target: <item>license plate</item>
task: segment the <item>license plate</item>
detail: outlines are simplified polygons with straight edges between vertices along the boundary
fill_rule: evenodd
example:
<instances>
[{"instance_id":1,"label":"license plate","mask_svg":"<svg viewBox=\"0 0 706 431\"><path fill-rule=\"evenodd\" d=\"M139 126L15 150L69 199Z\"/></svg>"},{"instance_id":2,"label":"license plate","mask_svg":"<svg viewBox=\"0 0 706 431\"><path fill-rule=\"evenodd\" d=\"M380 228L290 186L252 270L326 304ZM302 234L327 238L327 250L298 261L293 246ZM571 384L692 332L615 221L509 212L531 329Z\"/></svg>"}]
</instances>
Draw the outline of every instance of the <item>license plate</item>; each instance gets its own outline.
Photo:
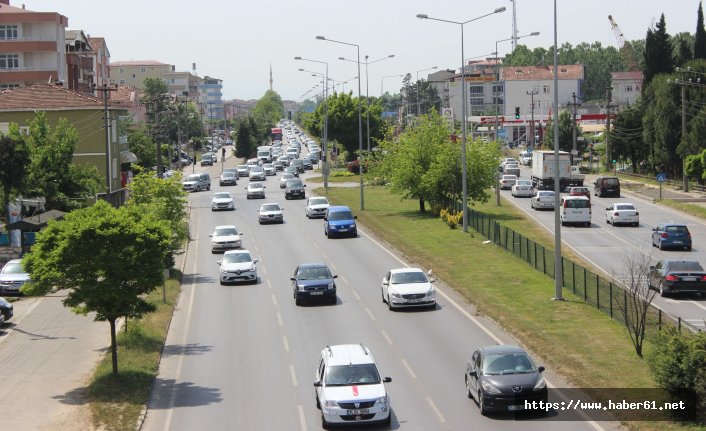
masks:
<instances>
[{"instance_id":1,"label":"license plate","mask_svg":"<svg viewBox=\"0 0 706 431\"><path fill-rule=\"evenodd\" d=\"M422 299L409 299L411 300L407 300L407 302L412 303L418 303L422 301Z\"/></svg>"},{"instance_id":2,"label":"license plate","mask_svg":"<svg viewBox=\"0 0 706 431\"><path fill-rule=\"evenodd\" d=\"M314 291L309 293L311 294L309 295L323 295L323 292L319 291Z\"/></svg>"},{"instance_id":3,"label":"license plate","mask_svg":"<svg viewBox=\"0 0 706 431\"><path fill-rule=\"evenodd\" d=\"M357 416L360 415L365 415L369 413L369 409L358 409L354 410L347 410L347 415Z\"/></svg>"},{"instance_id":4,"label":"license plate","mask_svg":"<svg viewBox=\"0 0 706 431\"><path fill-rule=\"evenodd\" d=\"M524 410L524 406L522 405L512 405L508 406L508 408L509 411L513 411Z\"/></svg>"},{"instance_id":5,"label":"license plate","mask_svg":"<svg viewBox=\"0 0 706 431\"><path fill-rule=\"evenodd\" d=\"M348 228L340 228L339 230L340 232L344 232L348 231Z\"/></svg>"},{"instance_id":6,"label":"license plate","mask_svg":"<svg viewBox=\"0 0 706 431\"><path fill-rule=\"evenodd\" d=\"M698 279L695 277L683 277L682 280L685 281L695 281Z\"/></svg>"},{"instance_id":7,"label":"license plate","mask_svg":"<svg viewBox=\"0 0 706 431\"><path fill-rule=\"evenodd\" d=\"M673 244L680 244L683 242L681 241L673 241Z\"/></svg>"}]
</instances>

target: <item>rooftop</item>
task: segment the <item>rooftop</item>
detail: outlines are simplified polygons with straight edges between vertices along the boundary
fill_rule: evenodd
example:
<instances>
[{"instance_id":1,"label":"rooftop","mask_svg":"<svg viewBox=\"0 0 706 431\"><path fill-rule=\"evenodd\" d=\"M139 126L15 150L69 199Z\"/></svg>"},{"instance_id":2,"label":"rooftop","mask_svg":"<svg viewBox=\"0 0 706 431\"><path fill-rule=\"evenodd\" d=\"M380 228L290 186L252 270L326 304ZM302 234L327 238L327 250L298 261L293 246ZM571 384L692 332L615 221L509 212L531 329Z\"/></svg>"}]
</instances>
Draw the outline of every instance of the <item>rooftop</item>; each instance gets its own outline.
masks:
<instances>
[{"instance_id":1,"label":"rooftop","mask_svg":"<svg viewBox=\"0 0 706 431\"><path fill-rule=\"evenodd\" d=\"M528 81L553 80L553 66L506 66L502 68L502 76L505 81ZM584 66L580 64L574 65L558 65L558 79L573 80L583 80L585 75L584 72Z\"/></svg>"},{"instance_id":2,"label":"rooftop","mask_svg":"<svg viewBox=\"0 0 706 431\"><path fill-rule=\"evenodd\" d=\"M36 84L23 87L0 91L0 112L15 111L57 110L76 109L102 109L104 105L102 100L93 96L69 90L60 85L40 84Z\"/></svg>"},{"instance_id":3,"label":"rooftop","mask_svg":"<svg viewBox=\"0 0 706 431\"><path fill-rule=\"evenodd\" d=\"M123 61L111 62L109 66L112 67L139 66L171 66L171 65L157 61L153 60L140 60L136 61Z\"/></svg>"}]
</instances>

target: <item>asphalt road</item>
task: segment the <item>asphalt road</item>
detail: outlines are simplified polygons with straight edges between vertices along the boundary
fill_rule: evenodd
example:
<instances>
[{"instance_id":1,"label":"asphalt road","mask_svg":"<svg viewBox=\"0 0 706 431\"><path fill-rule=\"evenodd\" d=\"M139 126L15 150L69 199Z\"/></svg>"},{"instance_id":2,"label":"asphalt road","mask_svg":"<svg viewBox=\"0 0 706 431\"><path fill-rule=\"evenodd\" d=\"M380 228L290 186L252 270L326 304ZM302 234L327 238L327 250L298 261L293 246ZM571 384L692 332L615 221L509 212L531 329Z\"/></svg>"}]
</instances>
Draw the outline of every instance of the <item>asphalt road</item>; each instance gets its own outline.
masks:
<instances>
[{"instance_id":1,"label":"asphalt road","mask_svg":"<svg viewBox=\"0 0 706 431\"><path fill-rule=\"evenodd\" d=\"M221 163L209 169L215 181L211 191L190 194L192 239L187 255L183 291L171 324L158 377L142 430L320 430L320 414L315 405L313 382L319 354L326 345L344 343L365 343L373 353L383 376L393 378L387 386L393 413L391 429L422 430L565 430L614 429L613 423L566 422L548 421L533 417L517 421L510 417L482 417L475 403L464 395L463 369L475 346L514 342L508 335L473 315L473 309L459 301L457 296L442 284L437 284L439 305L435 310L390 312L381 301L380 282L387 269L405 266L399 258L369 237L364 228L359 230L359 238L329 240L323 234L323 220L308 220L304 214L304 200L288 201L278 186L279 176L267 178L266 200L245 200L244 178L234 187L225 187L236 194L236 211L213 213L208 205L213 191L221 189L216 182ZM214 225L235 223L244 234L244 246L258 258L258 284L219 286L217 256L210 253L209 235ZM338 304L295 306L289 279L297 263L325 261L338 276ZM279 202L284 208L285 224L258 226L256 213L259 204L272 201Z\"/></svg>"},{"instance_id":2,"label":"asphalt road","mask_svg":"<svg viewBox=\"0 0 706 431\"><path fill-rule=\"evenodd\" d=\"M696 218L663 206L653 204L652 201L622 188L620 198L601 198L591 195L592 213L592 223L590 228L571 226L561 227L562 242L572 248L585 259L601 269L606 277L616 276L620 278L626 276L625 267L626 256L645 253L653 263L663 259L683 259L696 260L706 266L706 223ZM706 298L693 295L663 298L657 295L654 300L654 304L674 316L680 317L691 324L704 329L706 316ZM684 222L688 225L693 241L692 251L688 252L678 249L661 251L651 246L652 229L660 223L670 221ZM633 202L639 211L640 219L640 227L615 226L605 223L605 209L610 205L617 202ZM502 194L553 235L554 231L554 213L550 211L534 211L530 205L530 198L519 197L515 198L511 197L510 190L503 190ZM521 178L530 179L530 168L522 167ZM592 184L587 182L586 186L593 192Z\"/></svg>"}]
</instances>

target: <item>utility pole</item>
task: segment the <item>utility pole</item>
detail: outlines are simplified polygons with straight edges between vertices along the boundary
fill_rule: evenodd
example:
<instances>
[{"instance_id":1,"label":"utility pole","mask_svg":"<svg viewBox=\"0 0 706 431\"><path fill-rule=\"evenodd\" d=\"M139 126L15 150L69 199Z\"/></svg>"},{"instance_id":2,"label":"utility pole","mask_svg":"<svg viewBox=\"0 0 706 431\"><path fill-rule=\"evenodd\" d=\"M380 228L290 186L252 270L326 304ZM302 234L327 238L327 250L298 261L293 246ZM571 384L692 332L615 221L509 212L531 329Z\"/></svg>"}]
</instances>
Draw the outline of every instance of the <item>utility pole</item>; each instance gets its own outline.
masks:
<instances>
[{"instance_id":1,"label":"utility pole","mask_svg":"<svg viewBox=\"0 0 706 431\"><path fill-rule=\"evenodd\" d=\"M582 104L577 103L577 96L575 92L572 92L572 96L573 102L568 104L572 109L572 150L577 152L577 126L576 124L577 110L576 108Z\"/></svg>"},{"instance_id":2,"label":"utility pole","mask_svg":"<svg viewBox=\"0 0 706 431\"><path fill-rule=\"evenodd\" d=\"M686 136L687 131L686 126L687 122L686 117L686 86L681 84L681 92L682 114L682 138L683 140ZM684 192L688 192L688 176L686 172L686 168L685 163L686 155L683 155L683 162L682 166L683 170L683 188Z\"/></svg>"},{"instance_id":3,"label":"utility pole","mask_svg":"<svg viewBox=\"0 0 706 431\"><path fill-rule=\"evenodd\" d=\"M529 140L527 141L532 143L531 144L533 150L536 143L535 138L535 131L534 108L534 96L538 94L538 90L533 89L532 91L525 93L531 96L531 123L530 125L531 141Z\"/></svg>"},{"instance_id":4,"label":"utility pole","mask_svg":"<svg viewBox=\"0 0 706 431\"><path fill-rule=\"evenodd\" d=\"M159 123L158 100L154 100L154 116L155 114L154 120L155 122L154 127L154 131L153 135L155 139L156 151L157 174L158 178L163 178L163 171L162 156L159 139L159 133L158 131Z\"/></svg>"},{"instance_id":5,"label":"utility pole","mask_svg":"<svg viewBox=\"0 0 706 431\"><path fill-rule=\"evenodd\" d=\"M102 87L94 87L94 89L103 93L104 106L105 122L104 128L105 130L105 148L106 192L106 201L111 203L112 184L111 181L112 177L111 172L110 131L111 126L109 104L108 106L109 95L111 91L117 91L117 85L112 85L110 86L105 82Z\"/></svg>"},{"instance_id":6,"label":"utility pole","mask_svg":"<svg viewBox=\"0 0 706 431\"><path fill-rule=\"evenodd\" d=\"M616 108L618 106L611 104L612 98L612 90L610 87L605 91L607 92L606 117L606 134L605 132L606 140L606 168L610 171L613 158L612 160L612 149L610 143L610 134L611 112L612 108Z\"/></svg>"}]
</instances>

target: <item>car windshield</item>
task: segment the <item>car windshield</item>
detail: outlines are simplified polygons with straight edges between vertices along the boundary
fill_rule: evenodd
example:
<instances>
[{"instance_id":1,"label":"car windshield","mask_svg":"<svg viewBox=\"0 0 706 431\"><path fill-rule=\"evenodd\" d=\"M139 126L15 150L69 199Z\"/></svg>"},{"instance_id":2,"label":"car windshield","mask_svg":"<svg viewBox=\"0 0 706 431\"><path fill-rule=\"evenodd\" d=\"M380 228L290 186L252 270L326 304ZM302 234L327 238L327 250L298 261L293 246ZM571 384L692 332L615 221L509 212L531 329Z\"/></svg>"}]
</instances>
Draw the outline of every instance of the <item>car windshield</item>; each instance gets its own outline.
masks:
<instances>
[{"instance_id":1,"label":"car windshield","mask_svg":"<svg viewBox=\"0 0 706 431\"><path fill-rule=\"evenodd\" d=\"M274 166L271 164L264 164L263 167L265 169L271 168Z\"/></svg>"},{"instance_id":2,"label":"car windshield","mask_svg":"<svg viewBox=\"0 0 706 431\"><path fill-rule=\"evenodd\" d=\"M231 198L230 193L228 192L219 192L214 194L214 199L227 199Z\"/></svg>"},{"instance_id":3,"label":"car windshield","mask_svg":"<svg viewBox=\"0 0 706 431\"><path fill-rule=\"evenodd\" d=\"M670 262L668 265L668 271L692 271L703 272L704 270L702 266L698 262L694 261L683 261L679 262Z\"/></svg>"},{"instance_id":4,"label":"car windshield","mask_svg":"<svg viewBox=\"0 0 706 431\"><path fill-rule=\"evenodd\" d=\"M221 175L225 178L230 177L234 177L235 175L235 173L233 172L225 172Z\"/></svg>"},{"instance_id":5,"label":"car windshield","mask_svg":"<svg viewBox=\"0 0 706 431\"><path fill-rule=\"evenodd\" d=\"M226 253L223 258L223 263L238 263L251 262L252 260L250 253Z\"/></svg>"},{"instance_id":6,"label":"car windshield","mask_svg":"<svg viewBox=\"0 0 706 431\"><path fill-rule=\"evenodd\" d=\"M266 212L269 211L279 211L280 209L281 208L277 205L279 204L263 204L260 209L260 211Z\"/></svg>"},{"instance_id":7,"label":"car windshield","mask_svg":"<svg viewBox=\"0 0 706 431\"><path fill-rule=\"evenodd\" d=\"M250 168L246 165L240 165L236 168L239 170L246 170Z\"/></svg>"},{"instance_id":8,"label":"car windshield","mask_svg":"<svg viewBox=\"0 0 706 431\"><path fill-rule=\"evenodd\" d=\"M332 366L327 369L325 376L325 384L328 386L344 386L355 385L378 384L381 382L379 374L374 364L359 364L357 365L350 365Z\"/></svg>"},{"instance_id":9,"label":"car windshield","mask_svg":"<svg viewBox=\"0 0 706 431\"><path fill-rule=\"evenodd\" d=\"M412 271L408 272L403 272L395 273L391 274L390 284L394 284L420 283L425 283L429 281L426 276L423 272L419 271Z\"/></svg>"},{"instance_id":10,"label":"car windshield","mask_svg":"<svg viewBox=\"0 0 706 431\"><path fill-rule=\"evenodd\" d=\"M323 205L328 204L328 202L326 198L322 197L318 197L316 198L311 198L309 201L309 205Z\"/></svg>"},{"instance_id":11,"label":"car windshield","mask_svg":"<svg viewBox=\"0 0 706 431\"><path fill-rule=\"evenodd\" d=\"M254 189L263 188L264 186L263 184L255 182L251 183L249 183L248 186L249 189Z\"/></svg>"},{"instance_id":12,"label":"car windshield","mask_svg":"<svg viewBox=\"0 0 706 431\"><path fill-rule=\"evenodd\" d=\"M8 262L2 269L2 273L5 274L24 274L25 272L19 262Z\"/></svg>"},{"instance_id":13,"label":"car windshield","mask_svg":"<svg viewBox=\"0 0 706 431\"><path fill-rule=\"evenodd\" d=\"M229 227L225 228L215 228L213 236L231 236L238 235L237 229L234 227Z\"/></svg>"},{"instance_id":14,"label":"car windshield","mask_svg":"<svg viewBox=\"0 0 706 431\"><path fill-rule=\"evenodd\" d=\"M297 179L292 179L294 180L289 180L287 183L287 187L301 187L303 186L303 182L302 181Z\"/></svg>"},{"instance_id":15,"label":"car windshield","mask_svg":"<svg viewBox=\"0 0 706 431\"><path fill-rule=\"evenodd\" d=\"M319 267L306 267L300 268L297 274L297 280L319 280L328 279L332 278L329 269L324 266Z\"/></svg>"},{"instance_id":16,"label":"car windshield","mask_svg":"<svg viewBox=\"0 0 706 431\"><path fill-rule=\"evenodd\" d=\"M353 214L349 211L333 211L335 212L330 212L328 215L328 219L331 220L349 220L353 219Z\"/></svg>"},{"instance_id":17,"label":"car windshield","mask_svg":"<svg viewBox=\"0 0 706 431\"><path fill-rule=\"evenodd\" d=\"M262 172L262 167L258 166L252 166L250 170L251 173L256 172Z\"/></svg>"},{"instance_id":18,"label":"car windshield","mask_svg":"<svg viewBox=\"0 0 706 431\"><path fill-rule=\"evenodd\" d=\"M200 177L200 175L198 174L191 174L193 175L189 175L186 179L186 181L198 181Z\"/></svg>"},{"instance_id":19,"label":"car windshield","mask_svg":"<svg viewBox=\"0 0 706 431\"><path fill-rule=\"evenodd\" d=\"M615 206L616 211L617 210L635 210L635 209L634 205L630 204L619 204Z\"/></svg>"},{"instance_id":20,"label":"car windshield","mask_svg":"<svg viewBox=\"0 0 706 431\"><path fill-rule=\"evenodd\" d=\"M483 363L483 374L488 375L520 374L536 372L537 371L533 363L525 352L517 352L515 353L507 353L489 354L485 356Z\"/></svg>"}]
</instances>

